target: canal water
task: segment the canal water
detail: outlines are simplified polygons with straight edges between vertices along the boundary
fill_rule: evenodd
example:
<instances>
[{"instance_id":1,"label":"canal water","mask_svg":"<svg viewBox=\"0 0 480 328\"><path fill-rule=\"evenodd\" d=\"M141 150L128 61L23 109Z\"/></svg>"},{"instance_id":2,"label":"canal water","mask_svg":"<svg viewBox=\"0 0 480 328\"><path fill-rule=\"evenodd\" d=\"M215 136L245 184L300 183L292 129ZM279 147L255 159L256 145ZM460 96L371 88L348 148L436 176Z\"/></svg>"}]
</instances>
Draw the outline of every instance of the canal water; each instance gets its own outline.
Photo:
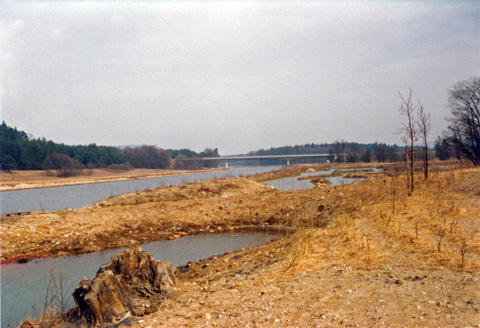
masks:
<instances>
[{"instance_id":1,"label":"canal water","mask_svg":"<svg viewBox=\"0 0 480 328\"><path fill-rule=\"evenodd\" d=\"M47 211L67 209L74 209L84 207L114 196L160 187L227 177L245 176L277 170L281 166L257 166L255 167L235 167L229 170L225 170L193 174L145 179L110 182L34 189L7 191L0 192L0 216L5 214L12 213ZM308 180L298 180L298 176L265 182L265 184L272 186L280 190L290 190L309 189L315 186ZM358 182L364 179L349 179L341 177L330 177L324 178L332 182L332 186ZM304 173L299 177L329 175L333 170L310 173ZM379 169L369 169L376 173Z\"/></svg>"},{"instance_id":2,"label":"canal water","mask_svg":"<svg viewBox=\"0 0 480 328\"><path fill-rule=\"evenodd\" d=\"M121 252L126 248L119 248L110 250L85 254L76 256L65 256L53 258L33 260L24 264L13 263L1 265L1 327L15 327L28 317L38 317L41 313L45 299L46 287L51 274L63 277L66 290L65 294L71 308L75 306L72 295L74 289L83 277L94 278L97 271L101 265L111 260L111 256ZM154 255L154 259L172 263L174 269L190 261L196 261L216 255L232 252L240 249L258 246L278 238L279 234L271 232L246 232L240 233L205 234L187 236L171 241L162 240L143 244L142 249Z\"/></svg>"},{"instance_id":3,"label":"canal water","mask_svg":"<svg viewBox=\"0 0 480 328\"><path fill-rule=\"evenodd\" d=\"M258 166L256 167L235 167L229 170L224 170L194 174L145 179L76 185L23 190L7 191L0 192L0 216L9 213L49 211L68 209L74 209L84 207L114 196L160 187L219 178L244 176L267 172L281 168L280 166Z\"/></svg>"}]
</instances>

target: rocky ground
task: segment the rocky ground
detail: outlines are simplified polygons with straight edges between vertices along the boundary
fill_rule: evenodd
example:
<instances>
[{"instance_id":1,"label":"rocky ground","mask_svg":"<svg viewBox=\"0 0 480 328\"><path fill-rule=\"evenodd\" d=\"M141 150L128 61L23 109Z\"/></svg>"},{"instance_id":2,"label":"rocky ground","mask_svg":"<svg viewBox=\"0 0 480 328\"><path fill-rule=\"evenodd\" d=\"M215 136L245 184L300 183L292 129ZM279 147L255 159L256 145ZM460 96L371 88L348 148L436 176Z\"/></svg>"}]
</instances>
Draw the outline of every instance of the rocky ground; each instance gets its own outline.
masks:
<instances>
[{"instance_id":1,"label":"rocky ground","mask_svg":"<svg viewBox=\"0 0 480 328\"><path fill-rule=\"evenodd\" d=\"M358 327L392 326L397 327L480 327L480 169L458 168L454 170L437 170L426 183L419 173L415 192L408 197L404 187L406 178L393 170L389 173L377 175L359 184L317 188L310 190L281 192L247 178L230 178L162 188L113 198L84 209L33 214L20 217L2 217L1 231L2 261L38 255L57 255L131 244L162 238L174 238L201 231L216 232L243 226L288 226L296 229L296 233L263 246L214 257L178 268L176 272L177 284L172 298L161 303L157 311L141 318L134 327Z\"/></svg>"}]
</instances>

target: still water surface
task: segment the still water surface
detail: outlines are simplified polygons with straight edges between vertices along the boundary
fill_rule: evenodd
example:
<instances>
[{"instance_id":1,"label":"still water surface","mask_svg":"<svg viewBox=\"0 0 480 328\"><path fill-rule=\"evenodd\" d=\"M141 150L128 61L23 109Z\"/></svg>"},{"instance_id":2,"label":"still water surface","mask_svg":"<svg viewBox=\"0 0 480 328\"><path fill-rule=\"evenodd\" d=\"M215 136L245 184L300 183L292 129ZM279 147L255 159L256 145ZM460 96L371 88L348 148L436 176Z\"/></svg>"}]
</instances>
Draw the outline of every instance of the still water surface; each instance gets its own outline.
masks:
<instances>
[{"instance_id":1,"label":"still water surface","mask_svg":"<svg viewBox=\"0 0 480 328\"><path fill-rule=\"evenodd\" d=\"M280 169L280 166L257 166L255 167L235 167L229 170L225 170L185 175L145 179L78 185L0 192L0 216L9 213L61 210L69 208L74 209L84 207L114 196L160 187L219 178L244 176L267 172ZM288 190L311 189L314 185L307 180L298 180L298 176L270 181L264 183L281 190ZM329 177L325 179L332 181L332 186L358 182L364 179L346 179L342 177ZM304 173L300 176L329 175L333 170L310 173ZM379 170L373 169L374 173Z\"/></svg>"},{"instance_id":2,"label":"still water surface","mask_svg":"<svg viewBox=\"0 0 480 328\"><path fill-rule=\"evenodd\" d=\"M307 176L317 176L328 175L332 173L336 169L331 169L331 170L315 172L310 172L303 173L299 176L286 178L264 182L266 184L276 188L283 191L294 190L299 190L310 189L315 186L309 180L298 180L299 178ZM346 185L346 184L362 182L365 178L345 178L342 176L338 176L334 177L325 177L324 179L332 182L331 186ZM380 171L380 169L374 168L369 168L363 173L375 173ZM342 169L346 175L350 169Z\"/></svg>"},{"instance_id":3,"label":"still water surface","mask_svg":"<svg viewBox=\"0 0 480 328\"><path fill-rule=\"evenodd\" d=\"M68 294L69 300L74 288L83 277L93 278L99 267L110 260L111 256L121 252L124 248L76 256L68 256L35 260L25 264L1 264L1 326L5 327L9 324L17 324L29 316L34 317L41 313L46 281L52 272L61 272L67 276L69 290ZM276 170L278 166L252 167L234 168L230 170L178 176L113 182L4 192L0 193L1 214L17 212L36 211L44 210L49 211L67 208L77 208L89 205L109 197L158 187L225 177L248 175ZM270 233L229 233L224 234L187 236L173 241L158 241L142 245L143 249L153 254L156 260L171 262L174 268L189 261L195 261L215 255L233 251L243 248L258 246L271 240L274 236ZM314 185L308 180L298 180L298 177L294 177L265 182L280 190L311 189ZM364 179L346 179L340 176L325 178L332 181L332 186L358 182ZM301 176L329 175L334 170L302 174Z\"/></svg>"},{"instance_id":4,"label":"still water surface","mask_svg":"<svg viewBox=\"0 0 480 328\"><path fill-rule=\"evenodd\" d=\"M119 248L101 252L97 252L74 256L65 256L53 258L33 260L25 264L1 264L1 327L18 324L26 318L39 316L41 312L45 295L46 285L51 273L62 273L66 276L67 298L70 302L71 308L75 305L71 296L76 286L83 277L94 278L97 271L101 265L109 261L113 255L121 252L126 248ZM249 232L247 233L232 233L192 235L171 241L162 240L143 244L142 249L154 255L154 259L172 263L173 269L190 261L196 261L216 255L265 244L279 236L270 232Z\"/></svg>"},{"instance_id":5,"label":"still water surface","mask_svg":"<svg viewBox=\"0 0 480 328\"><path fill-rule=\"evenodd\" d=\"M223 170L211 172L155 178L101 183L77 185L24 190L6 191L0 192L0 215L11 213L25 212L62 210L67 208L74 209L90 205L107 198L120 195L154 188L219 178L243 176L272 171L281 168L280 166L259 166L255 167L235 167L229 170Z\"/></svg>"}]
</instances>

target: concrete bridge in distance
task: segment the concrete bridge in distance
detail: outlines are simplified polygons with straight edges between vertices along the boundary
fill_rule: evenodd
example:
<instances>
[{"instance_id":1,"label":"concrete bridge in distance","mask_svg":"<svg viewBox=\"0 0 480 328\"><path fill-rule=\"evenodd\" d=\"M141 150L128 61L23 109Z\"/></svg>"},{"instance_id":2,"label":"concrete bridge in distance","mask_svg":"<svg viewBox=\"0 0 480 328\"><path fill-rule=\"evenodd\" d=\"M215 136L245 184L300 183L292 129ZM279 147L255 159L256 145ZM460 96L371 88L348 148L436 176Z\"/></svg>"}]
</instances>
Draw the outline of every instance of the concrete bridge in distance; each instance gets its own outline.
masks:
<instances>
[{"instance_id":1,"label":"concrete bridge in distance","mask_svg":"<svg viewBox=\"0 0 480 328\"><path fill-rule=\"evenodd\" d=\"M296 159L315 158L328 158L333 159L337 156L330 154L299 154L295 155L293 154L291 155L269 155L237 156L233 156L211 157L207 157L201 158L205 161L219 161L225 162L225 167L228 168L228 163L234 161L254 160L271 159L278 159L285 160L288 167L290 164L290 160Z\"/></svg>"}]
</instances>

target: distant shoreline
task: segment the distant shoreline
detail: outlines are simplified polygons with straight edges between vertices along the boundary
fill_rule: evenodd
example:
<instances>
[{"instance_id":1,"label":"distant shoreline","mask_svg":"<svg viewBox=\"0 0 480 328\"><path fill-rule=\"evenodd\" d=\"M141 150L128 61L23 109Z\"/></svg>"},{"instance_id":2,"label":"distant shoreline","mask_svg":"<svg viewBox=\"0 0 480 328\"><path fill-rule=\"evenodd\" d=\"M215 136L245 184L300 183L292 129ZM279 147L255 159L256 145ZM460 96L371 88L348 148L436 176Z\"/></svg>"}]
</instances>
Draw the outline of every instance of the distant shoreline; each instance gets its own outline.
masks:
<instances>
[{"instance_id":1,"label":"distant shoreline","mask_svg":"<svg viewBox=\"0 0 480 328\"><path fill-rule=\"evenodd\" d=\"M184 170L145 169L135 169L127 171L117 171L105 169L93 169L91 174L66 178L61 178L53 176L47 176L45 171L35 171L31 170L23 171L18 170L8 173L2 172L0 175L0 192L6 191L22 190L77 185L101 183L155 178L172 176L185 175L223 170L223 169Z\"/></svg>"}]
</instances>

